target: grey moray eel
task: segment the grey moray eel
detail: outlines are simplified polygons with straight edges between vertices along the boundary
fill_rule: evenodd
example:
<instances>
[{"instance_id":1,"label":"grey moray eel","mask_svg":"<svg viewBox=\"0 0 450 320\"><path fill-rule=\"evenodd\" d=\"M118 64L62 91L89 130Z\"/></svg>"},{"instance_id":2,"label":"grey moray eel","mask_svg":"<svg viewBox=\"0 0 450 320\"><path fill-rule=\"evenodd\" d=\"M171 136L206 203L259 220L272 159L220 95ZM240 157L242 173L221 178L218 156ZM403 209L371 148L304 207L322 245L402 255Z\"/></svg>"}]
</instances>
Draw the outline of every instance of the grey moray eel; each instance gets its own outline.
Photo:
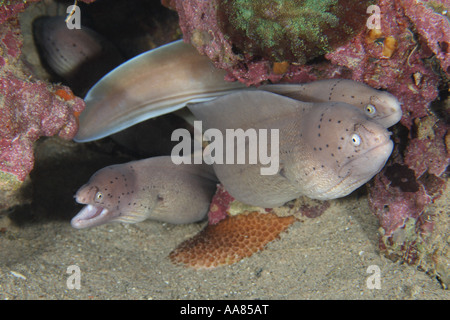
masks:
<instances>
[{"instance_id":1,"label":"grey moray eel","mask_svg":"<svg viewBox=\"0 0 450 320\"><path fill-rule=\"evenodd\" d=\"M355 106L366 114L370 118L375 120L386 128L389 128L401 120L402 112L398 99L390 93L374 89L369 86L362 83L351 80L343 79L326 79L303 84L273 84L260 86L258 89L275 93L301 101L308 102L320 102L335 101L344 102Z\"/></svg>"},{"instance_id":2,"label":"grey moray eel","mask_svg":"<svg viewBox=\"0 0 450 320\"><path fill-rule=\"evenodd\" d=\"M52 17L46 16L42 16L33 21L33 35L40 54L41 61L56 75L65 81L78 95L85 94L87 89L94 85L100 78L123 62L123 58L115 46L101 35L83 25L81 29L68 29L65 21L65 17L61 16Z\"/></svg>"},{"instance_id":3,"label":"grey moray eel","mask_svg":"<svg viewBox=\"0 0 450 320\"><path fill-rule=\"evenodd\" d=\"M121 130L143 120L176 110L187 105L193 114L204 123L206 128L229 129L280 129L280 168L276 174L264 176L260 174L261 165L213 164L215 173L230 194L244 203L264 207L276 207L302 195L323 200L343 197L370 180L384 165L392 152L393 144L386 129L401 119L401 109L397 99L388 93L376 90L358 82L338 79L326 80L300 85L265 85L258 89L248 90L242 84L223 81L224 72L216 69L207 58L199 55L190 45L178 41L143 54L122 65L108 74L87 93L86 100L87 108L80 118L80 131L75 140L81 142L95 140ZM133 195L127 203L142 203L146 210L124 209L115 202L103 197L101 207L90 186L95 185L94 190L104 188L111 179L115 171L105 168L95 174L88 183L79 190L76 196L77 201L87 205L72 221L73 226L79 228L102 224L110 221L137 222L147 219L177 223L195 222L205 216L212 193L209 185L206 189L185 181L165 211L158 210L158 197L147 195L154 182L170 194L170 186L179 185L177 174L183 175L184 168L190 166L174 167L161 176L161 167L153 167L153 158L135 162L144 164L132 175L145 176L145 180L138 179L132 193L121 184L121 193ZM114 166L118 170L129 170L129 164ZM189 205L193 198L202 209ZM193 190L208 196L193 197Z\"/></svg>"},{"instance_id":4,"label":"grey moray eel","mask_svg":"<svg viewBox=\"0 0 450 320\"><path fill-rule=\"evenodd\" d=\"M75 196L77 202L86 206L71 220L72 226L79 229L97 226L109 222L116 222L135 223L148 219L177 224L195 222L204 219L208 211L211 199L216 189L217 180L211 168L205 165L174 165L169 156L161 156L109 166L99 170L91 177L89 181L78 190Z\"/></svg>"},{"instance_id":5,"label":"grey moray eel","mask_svg":"<svg viewBox=\"0 0 450 320\"><path fill-rule=\"evenodd\" d=\"M279 130L279 168L276 174L261 175L261 160L257 164L213 163L214 170L219 180L233 197L249 205L271 208L281 206L286 202L304 195L314 199L325 200L344 197L368 181L383 168L393 149L393 143L387 130L380 124L366 115L354 106L341 102L307 103L267 92L241 91L221 97L209 102L188 106L194 115L201 120L204 127L219 129L225 137L226 129L254 129ZM249 160L249 142L242 146L235 145L234 155L245 146L246 156ZM271 141L268 141L268 150L272 148Z\"/></svg>"},{"instance_id":6,"label":"grey moray eel","mask_svg":"<svg viewBox=\"0 0 450 320\"><path fill-rule=\"evenodd\" d=\"M120 131L145 120L180 109L188 104L204 102L238 90L249 89L241 83L224 81L225 71L215 68L212 62L205 56L200 55L191 45L179 40L142 54L121 65L106 75L90 89L85 98L86 108L80 116L80 128L74 140L78 142L86 142L96 140ZM256 90L269 91L307 102L341 101L355 106L387 128L398 122L402 115L400 104L396 98L387 92L377 90L356 81L339 79L330 79L304 84L265 85Z\"/></svg>"},{"instance_id":7,"label":"grey moray eel","mask_svg":"<svg viewBox=\"0 0 450 320\"><path fill-rule=\"evenodd\" d=\"M261 164L212 164L214 172L227 191L239 201L251 205L269 208L278 207L290 200L303 196L323 200L344 197L365 183L381 170L392 152L393 146L389 132L380 124L366 115L354 106L340 102L313 103L303 102L268 92L242 90L204 103L188 106L194 115L201 120L206 128L213 128L224 132L228 129L279 129L279 166L275 174L261 175ZM133 223L149 219L173 223L188 223L198 221L205 217L215 188L215 176L210 171L212 166L188 164L175 165L169 156L146 159L107 167L95 173L86 185L82 186L76 195L76 201L87 205L72 219L72 225L77 228L90 227L113 221ZM268 140L268 149L272 149L272 141ZM235 144L235 152L243 147ZM244 146L248 156L248 144Z\"/></svg>"}]
</instances>

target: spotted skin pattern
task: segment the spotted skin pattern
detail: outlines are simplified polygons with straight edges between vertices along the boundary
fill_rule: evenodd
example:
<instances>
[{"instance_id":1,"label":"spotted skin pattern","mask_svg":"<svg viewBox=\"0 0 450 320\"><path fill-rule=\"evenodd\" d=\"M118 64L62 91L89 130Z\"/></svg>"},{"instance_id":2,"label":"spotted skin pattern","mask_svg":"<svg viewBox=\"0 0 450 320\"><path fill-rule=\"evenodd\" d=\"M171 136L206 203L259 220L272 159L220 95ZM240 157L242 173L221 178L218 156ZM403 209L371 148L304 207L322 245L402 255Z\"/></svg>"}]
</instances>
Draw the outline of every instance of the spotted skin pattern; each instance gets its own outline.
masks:
<instances>
[{"instance_id":1,"label":"spotted skin pattern","mask_svg":"<svg viewBox=\"0 0 450 320\"><path fill-rule=\"evenodd\" d=\"M188 223L202 220L207 214L210 201L215 191L217 182L215 177L205 165L189 165L185 164L175 165L169 156L162 156L121 164L109 166L96 172L87 183L79 189L75 197L77 202L86 205L72 220L72 225L76 228L83 228L95 226L114 221L119 222L134 223L149 219L173 223Z\"/></svg>"},{"instance_id":2,"label":"spotted skin pattern","mask_svg":"<svg viewBox=\"0 0 450 320\"><path fill-rule=\"evenodd\" d=\"M203 128L217 128L225 134L226 129L265 129L269 132L274 129L279 130L279 171L273 175L260 175L262 164L213 164L215 173L228 192L236 199L247 204L268 208L280 206L286 202L303 195L315 199L324 200L333 199L345 196L368 181L381 170L392 152L393 143L390 139L390 133L379 123L369 118L356 107L342 102L310 103L299 101L268 92L240 91L217 99L211 102L189 106L195 116L203 121ZM272 148L271 140L268 142L268 151ZM245 149L248 157L248 143Z\"/></svg>"}]
</instances>

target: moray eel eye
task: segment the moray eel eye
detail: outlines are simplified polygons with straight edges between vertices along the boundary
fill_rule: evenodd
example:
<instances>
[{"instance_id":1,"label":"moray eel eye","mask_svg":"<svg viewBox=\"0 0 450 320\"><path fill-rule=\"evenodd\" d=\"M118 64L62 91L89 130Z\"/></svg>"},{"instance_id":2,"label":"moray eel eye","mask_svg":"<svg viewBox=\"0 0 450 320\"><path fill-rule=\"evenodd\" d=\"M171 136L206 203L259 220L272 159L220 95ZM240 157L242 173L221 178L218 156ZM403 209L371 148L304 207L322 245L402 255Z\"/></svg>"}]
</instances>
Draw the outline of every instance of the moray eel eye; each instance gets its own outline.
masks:
<instances>
[{"instance_id":1,"label":"moray eel eye","mask_svg":"<svg viewBox=\"0 0 450 320\"><path fill-rule=\"evenodd\" d=\"M374 115L376 113L376 109L374 105L370 104L368 104L365 108L366 113L369 115Z\"/></svg>"},{"instance_id":2,"label":"moray eel eye","mask_svg":"<svg viewBox=\"0 0 450 320\"><path fill-rule=\"evenodd\" d=\"M95 196L95 201L101 201L103 197L103 196L102 192L97 192Z\"/></svg>"},{"instance_id":3,"label":"moray eel eye","mask_svg":"<svg viewBox=\"0 0 450 320\"><path fill-rule=\"evenodd\" d=\"M359 146L361 142L361 139L359 135L355 134L353 134L351 138L352 142L353 145L355 146Z\"/></svg>"}]
</instances>

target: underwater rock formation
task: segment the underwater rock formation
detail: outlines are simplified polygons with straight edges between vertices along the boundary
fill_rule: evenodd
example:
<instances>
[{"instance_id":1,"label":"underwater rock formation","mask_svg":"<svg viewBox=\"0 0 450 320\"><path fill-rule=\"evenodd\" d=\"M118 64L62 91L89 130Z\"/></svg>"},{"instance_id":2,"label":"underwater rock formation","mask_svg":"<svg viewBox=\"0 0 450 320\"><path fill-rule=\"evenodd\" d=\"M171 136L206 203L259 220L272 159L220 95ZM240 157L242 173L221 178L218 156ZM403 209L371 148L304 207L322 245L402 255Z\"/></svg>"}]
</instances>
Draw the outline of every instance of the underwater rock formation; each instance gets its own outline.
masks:
<instances>
[{"instance_id":1,"label":"underwater rock formation","mask_svg":"<svg viewBox=\"0 0 450 320\"><path fill-rule=\"evenodd\" d=\"M435 58L439 60L442 69L448 77L450 74L450 54L449 44L450 36L449 32L450 8L450 3L447 1L420 1L423 5L417 5L417 1L407 0L402 0L401 3L405 11L405 15L412 21L417 32L420 36L422 42L426 43L426 46L435 54Z\"/></svg>"},{"instance_id":2,"label":"underwater rock formation","mask_svg":"<svg viewBox=\"0 0 450 320\"><path fill-rule=\"evenodd\" d=\"M11 4L2 6L0 13L0 60L0 190L7 191L18 189L34 166L33 144L39 137L57 135L65 139L72 139L78 129L76 115L83 110L84 106L82 99L74 96L69 88L63 86L50 84L34 78L31 72L20 59L22 42L22 36L17 14L26 7L30 1L26 4L22 1L11 1Z\"/></svg>"}]
</instances>

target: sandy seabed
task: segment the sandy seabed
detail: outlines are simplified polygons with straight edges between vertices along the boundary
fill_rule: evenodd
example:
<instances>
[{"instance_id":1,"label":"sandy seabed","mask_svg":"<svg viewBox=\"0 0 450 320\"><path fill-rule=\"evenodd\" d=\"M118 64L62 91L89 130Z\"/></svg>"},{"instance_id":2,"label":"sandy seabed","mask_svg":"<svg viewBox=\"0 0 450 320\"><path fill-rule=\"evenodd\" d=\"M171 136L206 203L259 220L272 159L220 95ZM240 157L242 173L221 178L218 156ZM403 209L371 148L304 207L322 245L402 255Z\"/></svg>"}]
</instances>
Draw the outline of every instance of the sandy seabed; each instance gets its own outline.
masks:
<instances>
[{"instance_id":1,"label":"sandy seabed","mask_svg":"<svg viewBox=\"0 0 450 320\"><path fill-rule=\"evenodd\" d=\"M205 224L172 225L148 221L135 225L113 224L85 230L74 230L67 221L39 221L20 227L12 225L8 217L4 216L0 219L0 224L8 229L0 235L0 299L7 299L450 299L450 291L442 289L438 281L413 267L393 262L380 255L377 236L378 222L369 212L366 198L356 199L351 197L343 200L318 218L295 222L279 240L269 243L266 249L233 265L209 270L198 271L172 264L167 255L181 242L197 233ZM379 266L381 274L381 289L369 289L366 281L372 274L366 271L372 265ZM79 267L81 278L81 289L69 289L67 268L73 265Z\"/></svg>"}]
</instances>

